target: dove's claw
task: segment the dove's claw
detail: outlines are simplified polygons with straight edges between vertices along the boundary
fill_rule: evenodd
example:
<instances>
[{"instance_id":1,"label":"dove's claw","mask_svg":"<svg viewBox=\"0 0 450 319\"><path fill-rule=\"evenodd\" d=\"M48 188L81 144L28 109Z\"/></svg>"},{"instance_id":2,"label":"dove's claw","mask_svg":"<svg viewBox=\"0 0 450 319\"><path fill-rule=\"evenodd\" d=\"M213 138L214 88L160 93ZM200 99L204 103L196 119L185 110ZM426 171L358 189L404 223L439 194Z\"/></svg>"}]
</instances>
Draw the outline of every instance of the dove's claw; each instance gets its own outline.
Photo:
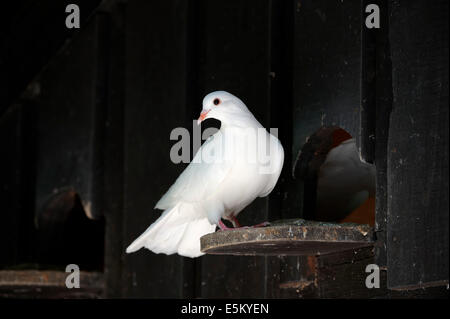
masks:
<instances>
[{"instance_id":1,"label":"dove's claw","mask_svg":"<svg viewBox=\"0 0 450 319\"><path fill-rule=\"evenodd\" d=\"M219 221L218 225L220 229L219 231L233 230L232 229L234 228L230 228L225 225L222 221L223 220L219 220Z\"/></svg>"},{"instance_id":2,"label":"dove's claw","mask_svg":"<svg viewBox=\"0 0 450 319\"><path fill-rule=\"evenodd\" d=\"M219 231L228 231L236 229L243 229L254 228L265 227L270 225L270 222L266 221L252 226L241 226L235 216L232 216L232 222L234 226L234 228L227 227L222 221L223 220L219 220L218 226L220 227Z\"/></svg>"},{"instance_id":3,"label":"dove's claw","mask_svg":"<svg viewBox=\"0 0 450 319\"><path fill-rule=\"evenodd\" d=\"M235 217L237 216L232 215L231 218L232 224L233 222L233 227L236 228L240 228L242 227L239 222L237 218Z\"/></svg>"},{"instance_id":4,"label":"dove's claw","mask_svg":"<svg viewBox=\"0 0 450 319\"><path fill-rule=\"evenodd\" d=\"M267 222L264 222L251 226L251 228L255 228L262 227L270 226L270 222L266 221Z\"/></svg>"}]
</instances>

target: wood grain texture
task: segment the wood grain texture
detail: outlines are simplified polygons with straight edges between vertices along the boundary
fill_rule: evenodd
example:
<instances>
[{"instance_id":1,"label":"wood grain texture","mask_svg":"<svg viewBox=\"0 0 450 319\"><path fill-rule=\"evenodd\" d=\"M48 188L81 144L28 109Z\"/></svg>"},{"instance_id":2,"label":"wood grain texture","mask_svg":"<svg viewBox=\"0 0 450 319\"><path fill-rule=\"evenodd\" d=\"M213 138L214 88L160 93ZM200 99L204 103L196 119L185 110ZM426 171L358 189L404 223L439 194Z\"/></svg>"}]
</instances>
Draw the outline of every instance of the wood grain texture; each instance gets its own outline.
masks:
<instances>
[{"instance_id":1,"label":"wood grain texture","mask_svg":"<svg viewBox=\"0 0 450 319\"><path fill-rule=\"evenodd\" d=\"M201 239L201 247L202 251L211 254L242 255L260 255L267 256L290 255L300 256L304 255L309 256L320 255L367 246L372 246L373 242L373 235L371 227L367 225L339 225L335 224L325 225L318 222L300 226L293 224L275 225L266 227L237 229L226 231L221 231L203 236Z\"/></svg>"},{"instance_id":2,"label":"wood grain texture","mask_svg":"<svg viewBox=\"0 0 450 319\"><path fill-rule=\"evenodd\" d=\"M410 287L429 282L448 281L449 269L449 252L448 153L449 131L448 68L448 1L423 2L419 1L391 1L389 6L390 14L390 40L392 56L393 107L390 120L387 173L388 179L387 250L388 286L392 288Z\"/></svg>"},{"instance_id":3,"label":"wood grain texture","mask_svg":"<svg viewBox=\"0 0 450 319\"><path fill-rule=\"evenodd\" d=\"M225 90L240 97L262 125L268 127L270 123L270 30L269 26L270 16L270 1L200 1L200 15L199 33L198 88L200 97L214 90ZM197 291L199 297L214 298L264 297L266 289L266 257L203 256L197 271L200 275ZM259 198L241 212L238 218L243 225L250 225L265 221L268 217L268 198Z\"/></svg>"},{"instance_id":4,"label":"wood grain texture","mask_svg":"<svg viewBox=\"0 0 450 319\"><path fill-rule=\"evenodd\" d=\"M375 259L377 264L381 267L385 267L387 262L386 250L387 214L387 204L388 200L387 185L388 178L387 173L387 147L389 131L389 124L392 107L392 70L391 55L389 37L389 16L388 5L389 1L384 0L376 2L380 8L380 22L381 28L367 31L372 33L372 40L375 46L375 81L371 84L370 89L376 92L375 101L375 112L371 121L375 123L374 160L377 175L376 178L376 203L375 230L377 238L375 246Z\"/></svg>"},{"instance_id":5,"label":"wood grain texture","mask_svg":"<svg viewBox=\"0 0 450 319\"><path fill-rule=\"evenodd\" d=\"M127 4L126 11L126 58L124 124L124 210L123 231L125 248L161 215L161 211L152 208L176 179L183 169L182 165L173 165L170 159L170 151L172 144L170 140L170 133L175 127L184 127L186 114L186 26L187 1L134 1ZM158 255L143 249L136 253L124 255L124 263L123 294L128 297L150 298L161 297L182 298L184 289L183 274L184 265L191 261L176 255Z\"/></svg>"},{"instance_id":6,"label":"wood grain texture","mask_svg":"<svg viewBox=\"0 0 450 319\"><path fill-rule=\"evenodd\" d=\"M123 236L124 213L123 209L124 193L124 174L123 129L124 125L125 81L124 77L125 69L125 5L118 4L105 9L107 31L105 35L105 46L108 50L104 57L108 66L106 83L107 87L107 103L105 113L105 141L103 151L104 165L102 201L106 224L105 231L104 278L105 282L104 297L111 298L123 297L123 282L122 278L124 274L123 264L126 248Z\"/></svg>"},{"instance_id":7,"label":"wood grain texture","mask_svg":"<svg viewBox=\"0 0 450 319\"><path fill-rule=\"evenodd\" d=\"M39 137L37 152L36 201L36 212L45 213L46 205L52 204L53 195L72 190L79 194L87 215L93 218L100 218L98 196L101 159L98 152L100 143L103 119L102 105L105 101L102 97L102 71L101 66L104 60L99 57L99 32L100 20L94 20L74 40L64 51L52 60L45 70L33 84L38 87L40 93L37 98L38 108L36 133Z\"/></svg>"},{"instance_id":8,"label":"wood grain texture","mask_svg":"<svg viewBox=\"0 0 450 319\"><path fill-rule=\"evenodd\" d=\"M0 249L4 252L0 256L0 267L4 267L10 265L20 262L20 247L23 241L20 237L21 232L20 229L23 224L23 208L21 204L23 201L23 195L22 191L23 185L23 169L21 164L23 160L24 151L23 134L23 107L17 105L13 108L10 108L0 119L0 143L2 150L2 155L0 158L0 178L1 184L0 199L5 213L0 224ZM11 246L11 242L16 244Z\"/></svg>"},{"instance_id":9,"label":"wood grain texture","mask_svg":"<svg viewBox=\"0 0 450 319\"><path fill-rule=\"evenodd\" d=\"M2 114L23 91L32 80L50 61L58 52L68 39L72 38L80 30L65 28L66 15L65 8L71 1L42 1L38 2L28 1L15 1L11 3L5 3L0 14L0 36L1 40L0 63L0 114ZM92 13L98 6L100 1L82 0L77 2L81 9L80 20L82 28Z\"/></svg>"},{"instance_id":10,"label":"wood grain texture","mask_svg":"<svg viewBox=\"0 0 450 319\"><path fill-rule=\"evenodd\" d=\"M94 272L85 272L81 271L79 279L80 287L75 289L68 289L66 285L66 279L69 273L58 271L43 271L28 270L24 271L0 271L0 298L29 298L38 299L42 298L49 299L76 299L80 298L83 299L100 298L104 289L103 273Z\"/></svg>"},{"instance_id":11,"label":"wood grain texture","mask_svg":"<svg viewBox=\"0 0 450 319\"><path fill-rule=\"evenodd\" d=\"M330 126L337 125L349 132L359 142L360 137L361 59L361 2L355 1L297 1L295 23L294 72L294 140L295 157L305 142L307 137L323 125Z\"/></svg>"},{"instance_id":12,"label":"wood grain texture","mask_svg":"<svg viewBox=\"0 0 450 319\"><path fill-rule=\"evenodd\" d=\"M67 255L76 247L71 256L83 267L101 269L103 261L103 230L102 221L95 222L86 217L79 202L81 198L84 204L84 210L91 213L90 217L101 218L97 193L101 187L97 182L101 161L97 155L101 117L98 112L98 106L104 101L100 95L98 75L102 72L96 56L99 52L98 41L98 21L94 19L49 63L20 96L17 105L21 106L21 117L17 127L20 137L17 141L17 153L16 172L21 184L16 191L21 205L8 213L15 214L20 221L18 229L9 231L18 233L17 247L20 252L17 264L40 262L55 268L65 263ZM54 250L58 251L64 248L60 254L54 254ZM88 65L88 71L84 70L83 65Z\"/></svg>"}]
</instances>

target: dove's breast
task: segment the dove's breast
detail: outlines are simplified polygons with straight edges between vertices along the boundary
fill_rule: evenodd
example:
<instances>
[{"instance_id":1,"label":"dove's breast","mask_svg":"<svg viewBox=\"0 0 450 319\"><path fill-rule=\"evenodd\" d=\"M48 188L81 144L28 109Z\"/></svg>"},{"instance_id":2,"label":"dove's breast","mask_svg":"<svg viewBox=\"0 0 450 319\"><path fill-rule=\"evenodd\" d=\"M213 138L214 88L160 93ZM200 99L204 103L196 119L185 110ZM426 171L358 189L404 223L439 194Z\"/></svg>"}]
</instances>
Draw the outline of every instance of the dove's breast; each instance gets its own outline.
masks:
<instances>
[{"instance_id":1,"label":"dove's breast","mask_svg":"<svg viewBox=\"0 0 450 319\"><path fill-rule=\"evenodd\" d=\"M225 154L232 163L230 171L216 194L216 200L218 200L224 205L221 214L211 212L214 216L210 216L210 220L219 220L221 215L226 216L232 214L236 215L243 209L259 196L265 196L271 191L277 180L281 170L283 159L283 153L281 145L277 139L269 134L266 129L241 129L224 133L226 141Z\"/></svg>"}]
</instances>

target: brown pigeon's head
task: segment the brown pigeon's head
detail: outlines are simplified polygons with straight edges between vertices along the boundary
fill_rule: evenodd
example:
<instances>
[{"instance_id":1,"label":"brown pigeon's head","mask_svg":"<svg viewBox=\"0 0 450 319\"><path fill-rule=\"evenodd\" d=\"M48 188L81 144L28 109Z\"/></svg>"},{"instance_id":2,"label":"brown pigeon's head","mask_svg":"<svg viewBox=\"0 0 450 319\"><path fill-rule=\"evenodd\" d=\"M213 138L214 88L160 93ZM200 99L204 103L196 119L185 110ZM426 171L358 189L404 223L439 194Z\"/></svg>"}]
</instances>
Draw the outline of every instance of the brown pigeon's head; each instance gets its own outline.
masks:
<instances>
[{"instance_id":1,"label":"brown pigeon's head","mask_svg":"<svg viewBox=\"0 0 450 319\"><path fill-rule=\"evenodd\" d=\"M332 126L328 127L322 127L312 134L302 148L294 167L294 176L305 180L306 179L315 177L326 158L329 151L343 142L352 138L352 136L345 130L337 126Z\"/></svg>"}]
</instances>

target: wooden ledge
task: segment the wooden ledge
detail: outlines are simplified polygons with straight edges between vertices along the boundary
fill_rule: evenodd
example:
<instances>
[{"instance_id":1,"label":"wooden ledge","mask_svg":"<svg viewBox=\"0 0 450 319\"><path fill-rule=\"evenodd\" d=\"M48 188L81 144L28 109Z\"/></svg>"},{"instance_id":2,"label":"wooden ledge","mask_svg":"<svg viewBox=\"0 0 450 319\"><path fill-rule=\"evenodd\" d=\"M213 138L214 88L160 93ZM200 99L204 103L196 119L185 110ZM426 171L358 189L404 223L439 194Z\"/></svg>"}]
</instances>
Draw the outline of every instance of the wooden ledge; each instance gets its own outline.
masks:
<instances>
[{"instance_id":1,"label":"wooden ledge","mask_svg":"<svg viewBox=\"0 0 450 319\"><path fill-rule=\"evenodd\" d=\"M232 255L262 255L266 256L283 255L318 255L365 247L373 245L373 229L369 225L351 224L339 224L308 221L300 219L294 220L285 220L273 222L271 226L258 228L242 228L233 230L219 231L206 235L201 238L201 251L207 254Z\"/></svg>"},{"instance_id":2,"label":"wooden ledge","mask_svg":"<svg viewBox=\"0 0 450 319\"><path fill-rule=\"evenodd\" d=\"M67 276L70 274L62 271L18 270L0 270L0 298L80 298L84 299L99 298L102 296L104 288L104 278L103 273L95 272L90 272L80 271L80 288L68 289L65 284Z\"/></svg>"}]
</instances>

